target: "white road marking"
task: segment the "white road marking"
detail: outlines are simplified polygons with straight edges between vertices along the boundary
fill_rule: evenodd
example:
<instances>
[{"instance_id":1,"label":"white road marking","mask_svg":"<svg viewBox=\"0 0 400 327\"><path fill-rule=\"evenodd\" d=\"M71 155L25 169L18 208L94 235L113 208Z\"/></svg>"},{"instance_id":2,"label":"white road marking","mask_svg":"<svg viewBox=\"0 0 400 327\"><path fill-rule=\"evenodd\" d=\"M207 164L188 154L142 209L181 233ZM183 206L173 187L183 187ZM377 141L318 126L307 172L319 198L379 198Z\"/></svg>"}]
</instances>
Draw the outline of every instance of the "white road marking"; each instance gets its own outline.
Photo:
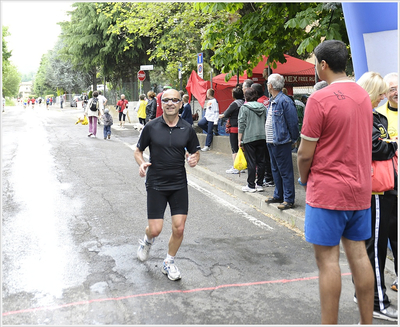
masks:
<instances>
[{"instance_id":1,"label":"white road marking","mask_svg":"<svg viewBox=\"0 0 400 327\"><path fill-rule=\"evenodd\" d=\"M235 213L236 213L247 219L252 223L258 227L268 230L273 230L273 228L265 223L250 215L244 211L230 203L222 199L218 199L218 204L219 204L226 207ZM214 200L215 200L215 195L211 192L193 182L188 180L188 185L192 187L210 198Z\"/></svg>"}]
</instances>

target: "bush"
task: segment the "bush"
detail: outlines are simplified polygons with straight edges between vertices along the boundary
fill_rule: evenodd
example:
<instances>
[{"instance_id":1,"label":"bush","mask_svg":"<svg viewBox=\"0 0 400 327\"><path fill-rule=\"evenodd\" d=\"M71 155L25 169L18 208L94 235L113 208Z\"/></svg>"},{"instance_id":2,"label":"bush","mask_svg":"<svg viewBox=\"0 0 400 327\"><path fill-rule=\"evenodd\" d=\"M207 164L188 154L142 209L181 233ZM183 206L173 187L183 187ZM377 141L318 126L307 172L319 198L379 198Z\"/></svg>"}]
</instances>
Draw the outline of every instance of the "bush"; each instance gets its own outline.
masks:
<instances>
[{"instance_id":1,"label":"bush","mask_svg":"<svg viewBox=\"0 0 400 327\"><path fill-rule=\"evenodd\" d=\"M5 103L6 106L15 106L16 104L14 99L12 98L6 97L5 100L6 100Z\"/></svg>"}]
</instances>

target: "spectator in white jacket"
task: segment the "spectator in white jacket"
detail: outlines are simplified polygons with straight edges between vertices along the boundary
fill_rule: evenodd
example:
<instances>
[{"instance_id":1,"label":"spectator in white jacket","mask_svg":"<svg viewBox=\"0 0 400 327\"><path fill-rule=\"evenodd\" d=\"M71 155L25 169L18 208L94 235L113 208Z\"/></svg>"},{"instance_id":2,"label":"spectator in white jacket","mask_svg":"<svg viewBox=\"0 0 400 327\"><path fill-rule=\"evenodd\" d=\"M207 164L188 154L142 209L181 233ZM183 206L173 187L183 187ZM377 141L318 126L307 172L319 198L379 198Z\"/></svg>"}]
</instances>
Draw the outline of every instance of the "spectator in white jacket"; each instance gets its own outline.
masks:
<instances>
[{"instance_id":1,"label":"spectator in white jacket","mask_svg":"<svg viewBox=\"0 0 400 327\"><path fill-rule=\"evenodd\" d=\"M198 126L204 130L207 134L205 145L200 151L209 151L212 143L213 137L214 126L217 126L219 117L219 106L217 101L214 97L214 89L207 89L207 99L205 109L205 114L203 118L198 122Z\"/></svg>"}]
</instances>

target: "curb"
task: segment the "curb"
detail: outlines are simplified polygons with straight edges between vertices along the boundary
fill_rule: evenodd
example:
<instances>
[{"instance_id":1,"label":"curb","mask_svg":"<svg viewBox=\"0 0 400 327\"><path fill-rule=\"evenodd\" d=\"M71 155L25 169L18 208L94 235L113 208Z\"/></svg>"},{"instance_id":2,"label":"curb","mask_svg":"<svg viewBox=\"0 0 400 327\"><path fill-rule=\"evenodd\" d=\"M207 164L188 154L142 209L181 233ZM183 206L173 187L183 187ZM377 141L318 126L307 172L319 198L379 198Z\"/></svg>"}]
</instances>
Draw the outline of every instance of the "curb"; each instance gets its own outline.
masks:
<instances>
[{"instance_id":1,"label":"curb","mask_svg":"<svg viewBox=\"0 0 400 327\"><path fill-rule=\"evenodd\" d=\"M292 228L304 233L304 212L295 209L281 210L277 208L277 204L269 204L265 203L265 196L258 193L247 193L242 191L242 186L225 178L220 175L213 172L208 169L201 166L200 164L190 169L187 169L187 174L192 175L236 197L267 214L271 215L274 218L285 222Z\"/></svg>"}]
</instances>

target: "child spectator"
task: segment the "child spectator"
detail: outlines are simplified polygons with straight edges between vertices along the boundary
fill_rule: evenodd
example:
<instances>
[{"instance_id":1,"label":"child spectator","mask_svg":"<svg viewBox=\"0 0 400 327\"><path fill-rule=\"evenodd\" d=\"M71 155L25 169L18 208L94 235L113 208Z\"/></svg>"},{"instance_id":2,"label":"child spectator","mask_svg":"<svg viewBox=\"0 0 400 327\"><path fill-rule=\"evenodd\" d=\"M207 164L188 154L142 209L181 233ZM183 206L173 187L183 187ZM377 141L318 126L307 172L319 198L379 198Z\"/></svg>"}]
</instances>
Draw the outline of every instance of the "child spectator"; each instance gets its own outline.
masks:
<instances>
[{"instance_id":1,"label":"child spectator","mask_svg":"<svg viewBox=\"0 0 400 327\"><path fill-rule=\"evenodd\" d=\"M110 139L111 133L111 125L113 125L113 119L109 112L109 110L107 107L104 111L104 116L103 114L102 118L104 125L104 130L103 128L104 135L104 139Z\"/></svg>"}]
</instances>

